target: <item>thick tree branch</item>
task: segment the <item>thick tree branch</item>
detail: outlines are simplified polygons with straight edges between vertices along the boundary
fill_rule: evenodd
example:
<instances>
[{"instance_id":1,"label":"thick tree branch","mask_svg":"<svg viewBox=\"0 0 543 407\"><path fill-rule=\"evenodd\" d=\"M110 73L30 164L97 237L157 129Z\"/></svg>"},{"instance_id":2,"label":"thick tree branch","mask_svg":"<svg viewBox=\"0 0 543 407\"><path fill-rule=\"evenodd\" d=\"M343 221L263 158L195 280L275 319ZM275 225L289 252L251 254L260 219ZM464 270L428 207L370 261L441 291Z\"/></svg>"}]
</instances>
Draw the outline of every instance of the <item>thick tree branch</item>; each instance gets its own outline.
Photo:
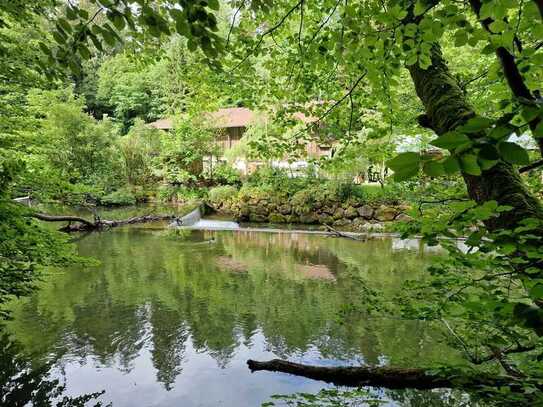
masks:
<instances>
[{"instance_id":1,"label":"thick tree branch","mask_svg":"<svg viewBox=\"0 0 543 407\"><path fill-rule=\"evenodd\" d=\"M95 217L95 221L93 222L83 218L75 216L61 215L58 216L39 213L33 213L31 216L40 220L50 222L68 222L70 223L59 230L66 232L73 232L97 230L131 224L144 223L177 219L177 215L146 215L133 217L121 220L105 220Z\"/></svg>"},{"instance_id":2,"label":"thick tree branch","mask_svg":"<svg viewBox=\"0 0 543 407\"><path fill-rule=\"evenodd\" d=\"M88 226L89 227L94 227L95 223L86 219L79 217L75 216L63 215L55 216L57 215L50 215L39 213L35 213L31 216L43 221L52 222L61 222L65 221L70 222L78 222Z\"/></svg>"},{"instance_id":3,"label":"thick tree branch","mask_svg":"<svg viewBox=\"0 0 543 407\"><path fill-rule=\"evenodd\" d=\"M515 97L521 101L525 101L529 103L536 101L534 96L527 86L518 68L516 61L515 56L504 47L501 46L496 48L496 54L500 62L505 77L509 87ZM490 25L493 21L492 19L488 18L481 20L480 15L482 4L480 0L469 0L472 9L479 19L484 29L492 34L490 27ZM528 123L533 132L542 119L536 117ZM543 155L543 139L539 138L536 138L541 154ZM520 49L520 41L515 37L515 42ZM542 0L536 0L537 3Z\"/></svg>"},{"instance_id":4,"label":"thick tree branch","mask_svg":"<svg viewBox=\"0 0 543 407\"><path fill-rule=\"evenodd\" d=\"M251 360L247 361L248 366L252 372L257 371L268 371L285 373L344 386L377 386L392 389L403 389L407 388L418 389L453 388L472 388L480 386L511 386L516 384L516 378L505 376L486 375L482 373L472 377L468 377L456 380L430 372L424 369L412 368L377 367L324 367L301 364L277 359L263 362Z\"/></svg>"},{"instance_id":5,"label":"thick tree branch","mask_svg":"<svg viewBox=\"0 0 543 407\"><path fill-rule=\"evenodd\" d=\"M540 159L530 164L520 168L519 170L519 174L520 173L528 172L532 170L540 167L543 166L543 159Z\"/></svg>"}]
</instances>

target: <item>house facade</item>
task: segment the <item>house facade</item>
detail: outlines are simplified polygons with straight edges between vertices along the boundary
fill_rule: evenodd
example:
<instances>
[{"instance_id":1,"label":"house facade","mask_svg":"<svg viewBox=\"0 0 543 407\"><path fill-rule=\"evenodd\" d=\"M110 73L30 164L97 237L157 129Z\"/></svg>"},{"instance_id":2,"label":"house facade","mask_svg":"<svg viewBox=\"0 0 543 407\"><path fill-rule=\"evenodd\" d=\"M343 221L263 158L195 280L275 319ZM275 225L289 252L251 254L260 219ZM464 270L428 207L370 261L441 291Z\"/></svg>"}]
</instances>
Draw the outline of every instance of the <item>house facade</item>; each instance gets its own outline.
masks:
<instances>
[{"instance_id":1,"label":"house facade","mask_svg":"<svg viewBox=\"0 0 543 407\"><path fill-rule=\"evenodd\" d=\"M206 114L210 127L217 129L216 137L215 141L218 147L220 152L218 157L209 157L204 161L204 166L208 166L216 165L216 162L225 162L224 153L239 144L248 127L258 122L262 122L268 119L264 115L258 114L247 108L241 107L234 108L223 108L216 111ZM308 161L304 159L296 161L279 160L275 160L270 163L257 160L247 160L239 158L233 164L234 168L246 175L252 172L260 166L268 163L274 167L289 170L292 176L296 176L308 167ZM333 154L333 145L313 141L305 143L306 158L312 158L331 157ZM155 121L149 124L150 127L166 131L173 130L174 126L172 119L166 118ZM292 116L301 122L309 124L319 120L313 117L308 117L301 113L296 113Z\"/></svg>"}]
</instances>

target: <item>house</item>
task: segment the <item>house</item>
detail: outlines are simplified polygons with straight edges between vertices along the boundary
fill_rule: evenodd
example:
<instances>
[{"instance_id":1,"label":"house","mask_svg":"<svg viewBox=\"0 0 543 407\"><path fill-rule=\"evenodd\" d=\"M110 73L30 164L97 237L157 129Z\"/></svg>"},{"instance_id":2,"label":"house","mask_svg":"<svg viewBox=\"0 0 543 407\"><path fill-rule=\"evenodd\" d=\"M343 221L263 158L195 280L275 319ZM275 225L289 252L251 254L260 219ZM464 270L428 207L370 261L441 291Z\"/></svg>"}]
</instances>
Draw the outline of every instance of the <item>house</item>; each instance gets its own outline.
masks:
<instances>
[{"instance_id":1,"label":"house","mask_svg":"<svg viewBox=\"0 0 543 407\"><path fill-rule=\"evenodd\" d=\"M216 142L219 148L220 153L220 157L209 157L207 165L213 165L217 161L225 161L224 156L225 152L238 144L249 126L259 123L265 123L268 119L266 115L257 113L247 108L241 107L235 107L233 108L223 108L211 113L206 113L206 120L212 128L217 129ZM333 153L333 147L332 143L319 143L315 141L305 142L305 151L308 158L332 157ZM276 160L271 162L271 165L277 168L288 169L295 176L309 165L307 160L300 160L293 162L285 160ZM244 174L250 173L265 163L263 161L238 159L233 165ZM156 121L149 124L150 127L166 131L174 129L173 119L165 118ZM316 117L308 116L300 112L293 113L293 118L307 124L315 123L319 120Z\"/></svg>"}]
</instances>

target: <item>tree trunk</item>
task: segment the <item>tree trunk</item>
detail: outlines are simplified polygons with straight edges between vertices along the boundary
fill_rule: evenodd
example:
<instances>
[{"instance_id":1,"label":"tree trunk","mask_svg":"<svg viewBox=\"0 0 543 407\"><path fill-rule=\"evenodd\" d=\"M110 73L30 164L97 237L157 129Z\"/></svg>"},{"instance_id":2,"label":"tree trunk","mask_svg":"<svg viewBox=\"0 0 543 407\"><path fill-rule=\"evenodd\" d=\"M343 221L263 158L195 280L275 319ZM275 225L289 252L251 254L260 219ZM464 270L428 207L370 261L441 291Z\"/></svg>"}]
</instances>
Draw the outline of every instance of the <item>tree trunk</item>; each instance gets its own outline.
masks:
<instances>
[{"instance_id":1,"label":"tree trunk","mask_svg":"<svg viewBox=\"0 0 543 407\"><path fill-rule=\"evenodd\" d=\"M341 386L375 386L393 389L403 389L407 388L418 389L453 388L462 388L466 389L481 386L490 386L494 387L515 385L516 379L512 377L480 374L472 377L464 377L459 380L438 375L422 369L412 368L376 367L327 367L306 365L277 359L263 362L248 360L247 364L251 371L267 371L287 373L312 379L319 380Z\"/></svg>"},{"instance_id":2,"label":"tree trunk","mask_svg":"<svg viewBox=\"0 0 543 407\"><path fill-rule=\"evenodd\" d=\"M426 113L419 121L440 135L450 131L463 124L476 114L466 99L459 85L450 73L442 55L441 50L438 44L434 44L432 48L432 65L427 69L422 69L416 64L408 66L417 94L425 107ZM543 210L539 201L527 189L524 185L517 170L511 164L500 162L492 168L482 172L482 176L463 175L470 198L479 203L495 200L501 205L512 206L514 210L502 213L499 218L492 220L487 226L492 229L515 227L521 220L532 217L543 219Z\"/></svg>"}]
</instances>

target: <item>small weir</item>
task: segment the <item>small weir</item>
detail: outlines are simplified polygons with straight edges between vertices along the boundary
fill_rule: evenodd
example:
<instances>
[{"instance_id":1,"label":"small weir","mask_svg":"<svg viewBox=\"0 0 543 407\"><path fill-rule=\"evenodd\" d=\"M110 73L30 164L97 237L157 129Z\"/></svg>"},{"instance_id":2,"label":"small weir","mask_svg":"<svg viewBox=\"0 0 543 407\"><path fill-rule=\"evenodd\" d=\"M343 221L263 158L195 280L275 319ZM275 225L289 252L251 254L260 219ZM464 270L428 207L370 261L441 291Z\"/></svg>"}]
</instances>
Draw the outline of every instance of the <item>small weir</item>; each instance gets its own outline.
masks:
<instances>
[{"instance_id":1,"label":"small weir","mask_svg":"<svg viewBox=\"0 0 543 407\"><path fill-rule=\"evenodd\" d=\"M180 219L175 226L178 227L191 229L210 230L236 230L240 229L240 225L236 222L232 221L227 221L207 219L202 219L202 211L200 207L199 207L194 210Z\"/></svg>"}]
</instances>

